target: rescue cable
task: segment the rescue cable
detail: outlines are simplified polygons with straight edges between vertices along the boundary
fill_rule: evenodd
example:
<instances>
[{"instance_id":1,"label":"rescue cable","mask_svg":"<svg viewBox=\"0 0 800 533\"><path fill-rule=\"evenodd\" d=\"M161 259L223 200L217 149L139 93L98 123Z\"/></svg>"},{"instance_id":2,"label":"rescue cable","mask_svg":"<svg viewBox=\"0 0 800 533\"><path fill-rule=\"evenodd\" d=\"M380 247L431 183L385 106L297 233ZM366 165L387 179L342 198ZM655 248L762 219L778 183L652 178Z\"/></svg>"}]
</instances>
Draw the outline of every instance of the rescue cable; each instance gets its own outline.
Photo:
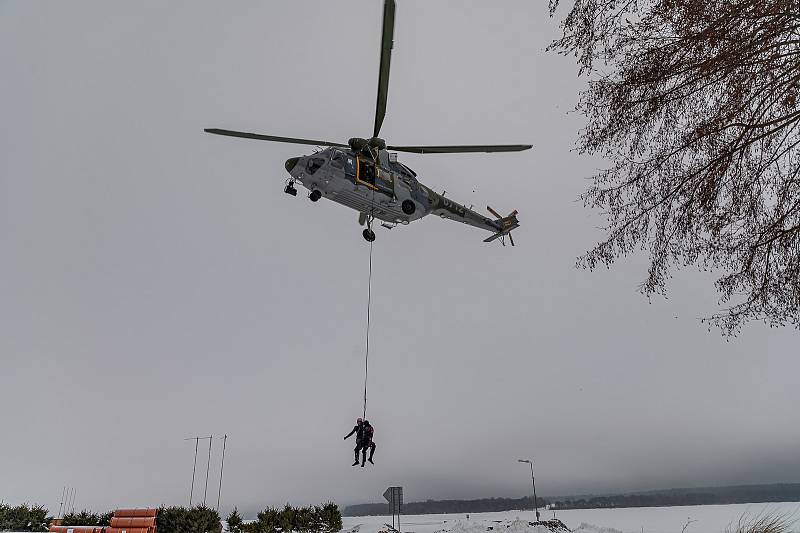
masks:
<instances>
[{"instance_id":1,"label":"rescue cable","mask_svg":"<svg viewBox=\"0 0 800 533\"><path fill-rule=\"evenodd\" d=\"M365 370L364 391L364 395L363 418L366 419L367 399L368 369L369 347L370 318L371 298L372 259L373 243L370 241L369 264L368 291L367 314L366 336L365 347Z\"/></svg>"},{"instance_id":2,"label":"rescue cable","mask_svg":"<svg viewBox=\"0 0 800 533\"><path fill-rule=\"evenodd\" d=\"M368 370L369 348L370 319L371 309L371 290L372 268L372 257L374 238L370 241L369 262L368 287L367 316L365 347L365 369L364 390L363 419L366 420L367 400ZM371 206L370 215L367 220L367 228L371 230L371 224L374 220L375 206L375 189L373 188L371 192Z\"/></svg>"}]
</instances>

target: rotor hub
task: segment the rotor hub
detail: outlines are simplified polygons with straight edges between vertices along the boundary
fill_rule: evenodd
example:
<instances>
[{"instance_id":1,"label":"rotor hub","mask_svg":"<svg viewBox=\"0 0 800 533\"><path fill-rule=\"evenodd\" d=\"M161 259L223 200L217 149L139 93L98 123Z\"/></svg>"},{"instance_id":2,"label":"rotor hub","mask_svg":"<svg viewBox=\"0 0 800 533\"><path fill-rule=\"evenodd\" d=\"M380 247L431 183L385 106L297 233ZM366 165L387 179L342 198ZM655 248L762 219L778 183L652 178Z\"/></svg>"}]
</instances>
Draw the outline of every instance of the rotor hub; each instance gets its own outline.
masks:
<instances>
[{"instance_id":1,"label":"rotor hub","mask_svg":"<svg viewBox=\"0 0 800 533\"><path fill-rule=\"evenodd\" d=\"M386 148L386 144L385 140L377 137L373 137L368 140L368 143L371 148L375 148L379 150L385 150Z\"/></svg>"},{"instance_id":2,"label":"rotor hub","mask_svg":"<svg viewBox=\"0 0 800 533\"><path fill-rule=\"evenodd\" d=\"M362 138L352 138L347 142L353 151L360 152L366 150L369 145L369 140Z\"/></svg>"}]
</instances>

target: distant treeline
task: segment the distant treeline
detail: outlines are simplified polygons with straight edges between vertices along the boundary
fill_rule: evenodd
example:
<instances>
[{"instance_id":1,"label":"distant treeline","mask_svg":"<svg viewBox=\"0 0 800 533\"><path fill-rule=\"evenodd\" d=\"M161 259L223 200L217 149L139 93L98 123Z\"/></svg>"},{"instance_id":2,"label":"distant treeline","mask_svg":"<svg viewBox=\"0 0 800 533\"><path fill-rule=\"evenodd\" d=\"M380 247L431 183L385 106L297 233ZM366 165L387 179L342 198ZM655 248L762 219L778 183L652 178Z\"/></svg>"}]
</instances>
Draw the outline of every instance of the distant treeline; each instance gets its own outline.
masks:
<instances>
[{"instance_id":1,"label":"distant treeline","mask_svg":"<svg viewBox=\"0 0 800 533\"><path fill-rule=\"evenodd\" d=\"M751 485L695 488L683 488L614 495L546 498L537 498L539 508L549 506L556 509L570 509L672 506L800 501L800 483L788 484ZM404 504L403 514L431 514L497 512L511 510L532 509L532 497L515 499L509 498L491 498L472 500L430 500L423 502L413 502ZM353 505L346 507L342 513L346 516L389 515L387 503Z\"/></svg>"},{"instance_id":2,"label":"distant treeline","mask_svg":"<svg viewBox=\"0 0 800 533\"><path fill-rule=\"evenodd\" d=\"M629 507L653 507L750 503L781 502L800 501L800 483L787 484L754 485L674 489L617 495L576 498L560 498L550 502L552 507L560 509L612 508Z\"/></svg>"},{"instance_id":3,"label":"distant treeline","mask_svg":"<svg viewBox=\"0 0 800 533\"><path fill-rule=\"evenodd\" d=\"M403 505L403 514L413 515L418 514L438 514L461 513L496 512L524 509L533 509L532 497L514 499L510 498L488 498L472 500L429 500L422 502L410 502ZM388 504L382 503L375 504L359 504L346 507L342 513L346 516L368 516L389 514ZM544 508L547 503L544 498L536 497L540 508Z\"/></svg>"}]
</instances>

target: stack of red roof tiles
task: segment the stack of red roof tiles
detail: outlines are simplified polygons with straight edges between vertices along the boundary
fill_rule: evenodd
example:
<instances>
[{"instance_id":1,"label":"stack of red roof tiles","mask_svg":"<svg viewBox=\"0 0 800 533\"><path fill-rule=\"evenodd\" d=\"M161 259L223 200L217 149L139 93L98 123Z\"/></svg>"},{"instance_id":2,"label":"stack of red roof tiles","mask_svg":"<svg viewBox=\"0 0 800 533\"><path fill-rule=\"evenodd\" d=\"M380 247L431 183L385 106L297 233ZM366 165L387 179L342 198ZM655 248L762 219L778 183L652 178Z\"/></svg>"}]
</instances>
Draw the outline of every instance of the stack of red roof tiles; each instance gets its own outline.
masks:
<instances>
[{"instance_id":1,"label":"stack of red roof tiles","mask_svg":"<svg viewBox=\"0 0 800 533\"><path fill-rule=\"evenodd\" d=\"M156 526L158 509L121 509L115 511L111 521L110 526L103 527L93 526L80 526L76 525L72 526L54 525L50 526L50 533L156 533Z\"/></svg>"}]
</instances>

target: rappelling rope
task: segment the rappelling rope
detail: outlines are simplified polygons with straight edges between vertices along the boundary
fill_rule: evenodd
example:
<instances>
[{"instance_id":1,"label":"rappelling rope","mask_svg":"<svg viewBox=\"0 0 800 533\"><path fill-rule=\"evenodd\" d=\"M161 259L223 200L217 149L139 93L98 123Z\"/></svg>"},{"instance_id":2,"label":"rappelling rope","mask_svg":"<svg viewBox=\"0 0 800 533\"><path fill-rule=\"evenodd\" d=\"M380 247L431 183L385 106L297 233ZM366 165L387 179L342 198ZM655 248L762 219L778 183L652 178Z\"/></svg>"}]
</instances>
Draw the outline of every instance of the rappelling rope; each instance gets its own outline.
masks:
<instances>
[{"instance_id":1,"label":"rappelling rope","mask_svg":"<svg viewBox=\"0 0 800 533\"><path fill-rule=\"evenodd\" d=\"M370 316L371 314L371 290L372 268L372 259L373 245L374 241L370 241L369 262L368 289L367 316L365 347L365 368L363 417L366 420L367 402L368 369L369 349ZM374 203L375 192L373 188L372 193L371 204L371 216L374 221L374 212L375 208ZM367 226L371 230L371 224ZM377 169L376 171L376 178L377 176Z\"/></svg>"},{"instance_id":2,"label":"rappelling rope","mask_svg":"<svg viewBox=\"0 0 800 533\"><path fill-rule=\"evenodd\" d=\"M365 370L364 391L364 395L363 418L366 419L367 401L368 368L369 348L370 317L371 299L371 289L372 267L372 259L373 243L370 241L369 266L368 289L367 316L366 338L365 347L366 347L365 354Z\"/></svg>"},{"instance_id":3,"label":"rappelling rope","mask_svg":"<svg viewBox=\"0 0 800 533\"><path fill-rule=\"evenodd\" d=\"M367 316L365 347L365 376L364 380L363 413L362 417L366 420L367 404L368 376L369 349L370 347L369 341L371 310L371 291L372 269L372 259L374 239L370 241L369 262L368 287ZM371 202L370 215L367 226L371 231L371 225L374 220L375 206L375 189L372 187L371 196ZM377 183L378 171L378 167L377 154L373 158L376 164L375 173L375 183Z\"/></svg>"}]
</instances>

